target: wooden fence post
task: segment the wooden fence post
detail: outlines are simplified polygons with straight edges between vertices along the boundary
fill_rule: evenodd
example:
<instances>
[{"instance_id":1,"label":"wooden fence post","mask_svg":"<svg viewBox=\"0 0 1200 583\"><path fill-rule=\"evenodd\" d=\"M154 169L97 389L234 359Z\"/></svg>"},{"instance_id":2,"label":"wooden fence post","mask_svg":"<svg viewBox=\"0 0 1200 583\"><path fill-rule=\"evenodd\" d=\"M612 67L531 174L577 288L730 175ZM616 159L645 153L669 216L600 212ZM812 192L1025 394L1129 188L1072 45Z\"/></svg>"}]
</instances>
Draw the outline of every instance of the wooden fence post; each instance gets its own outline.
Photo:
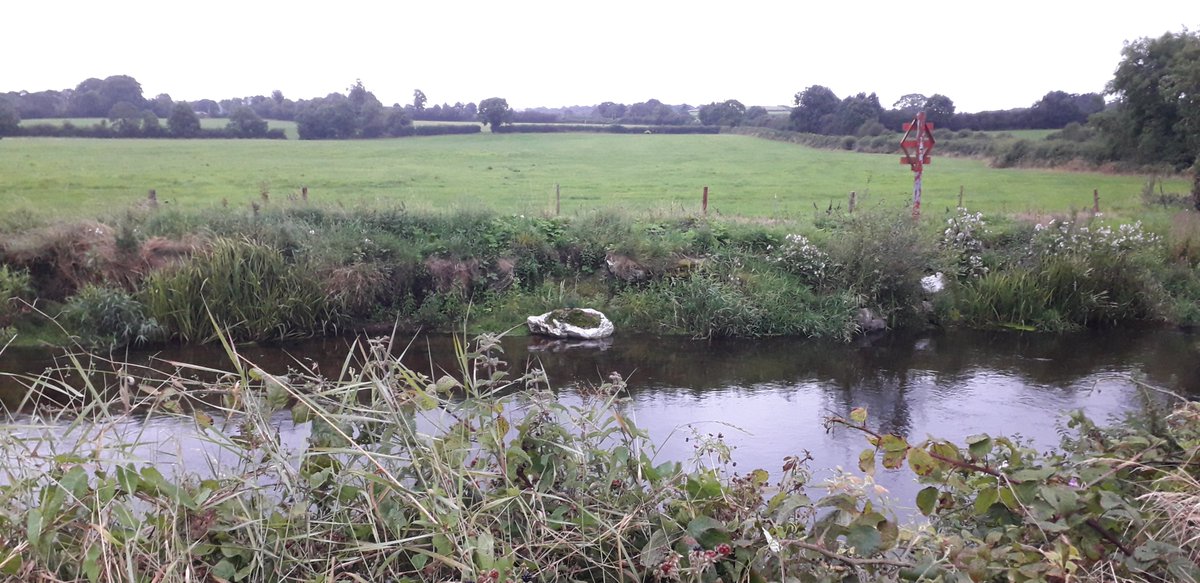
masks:
<instances>
[{"instance_id":1,"label":"wooden fence post","mask_svg":"<svg viewBox=\"0 0 1200 583\"><path fill-rule=\"evenodd\" d=\"M556 194L556 198L555 215L558 216L560 215L561 207L561 196L560 185L556 182L555 188Z\"/></svg>"},{"instance_id":2,"label":"wooden fence post","mask_svg":"<svg viewBox=\"0 0 1200 583\"><path fill-rule=\"evenodd\" d=\"M704 216L707 216L708 199L709 191L709 186L703 187L702 210Z\"/></svg>"},{"instance_id":3,"label":"wooden fence post","mask_svg":"<svg viewBox=\"0 0 1200 583\"><path fill-rule=\"evenodd\" d=\"M1098 189L1094 189L1093 194L1093 213L1096 214L1100 213L1100 205L1099 200Z\"/></svg>"},{"instance_id":4,"label":"wooden fence post","mask_svg":"<svg viewBox=\"0 0 1200 583\"><path fill-rule=\"evenodd\" d=\"M958 203L957 208L960 209L964 208L963 204L964 192L964 186L960 185L960 190L958 198Z\"/></svg>"},{"instance_id":5,"label":"wooden fence post","mask_svg":"<svg viewBox=\"0 0 1200 583\"><path fill-rule=\"evenodd\" d=\"M849 195L849 202L848 207L849 213L853 213L856 206L857 196L855 191L851 191Z\"/></svg>"}]
</instances>

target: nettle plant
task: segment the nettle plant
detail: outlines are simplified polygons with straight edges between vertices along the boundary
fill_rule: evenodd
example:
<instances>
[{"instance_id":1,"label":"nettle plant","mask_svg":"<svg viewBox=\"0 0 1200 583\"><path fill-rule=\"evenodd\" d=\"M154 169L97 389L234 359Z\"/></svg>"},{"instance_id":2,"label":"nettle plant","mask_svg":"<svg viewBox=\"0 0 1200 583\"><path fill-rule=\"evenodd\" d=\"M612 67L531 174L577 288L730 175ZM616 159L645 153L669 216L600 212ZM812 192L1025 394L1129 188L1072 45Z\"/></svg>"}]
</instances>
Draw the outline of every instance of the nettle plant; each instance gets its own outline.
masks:
<instances>
[{"instance_id":1,"label":"nettle plant","mask_svg":"<svg viewBox=\"0 0 1200 583\"><path fill-rule=\"evenodd\" d=\"M955 215L947 219L947 226L942 235L941 242L942 248L950 250L955 253L960 277L976 278L984 276L989 272L989 268L985 266L981 255L983 250L983 243L980 238L986 231L986 223L981 212L970 213L966 208L959 207Z\"/></svg>"}]
</instances>

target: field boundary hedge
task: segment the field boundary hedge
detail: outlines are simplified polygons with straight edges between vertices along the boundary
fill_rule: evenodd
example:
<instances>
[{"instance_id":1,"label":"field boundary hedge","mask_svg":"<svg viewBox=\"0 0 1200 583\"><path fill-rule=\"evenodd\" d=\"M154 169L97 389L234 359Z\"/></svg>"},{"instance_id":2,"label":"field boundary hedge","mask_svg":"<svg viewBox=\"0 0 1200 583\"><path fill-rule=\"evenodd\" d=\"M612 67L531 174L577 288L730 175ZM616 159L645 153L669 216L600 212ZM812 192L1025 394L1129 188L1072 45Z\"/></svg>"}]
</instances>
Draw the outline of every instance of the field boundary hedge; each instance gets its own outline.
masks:
<instances>
[{"instance_id":1,"label":"field boundary hedge","mask_svg":"<svg viewBox=\"0 0 1200 583\"><path fill-rule=\"evenodd\" d=\"M617 124L524 124L501 126L492 130L496 133L559 133L582 132L625 134L717 134L721 129L717 126L668 126L664 125L631 127Z\"/></svg>"}]
</instances>

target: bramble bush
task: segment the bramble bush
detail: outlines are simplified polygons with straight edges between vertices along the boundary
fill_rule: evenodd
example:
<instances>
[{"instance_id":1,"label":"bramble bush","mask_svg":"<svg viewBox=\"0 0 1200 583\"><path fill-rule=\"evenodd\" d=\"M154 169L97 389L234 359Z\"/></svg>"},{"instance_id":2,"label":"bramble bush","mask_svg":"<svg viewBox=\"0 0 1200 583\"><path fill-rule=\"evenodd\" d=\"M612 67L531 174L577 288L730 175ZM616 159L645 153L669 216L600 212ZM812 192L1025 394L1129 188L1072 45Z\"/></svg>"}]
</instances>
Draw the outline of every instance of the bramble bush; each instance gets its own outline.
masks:
<instances>
[{"instance_id":1,"label":"bramble bush","mask_svg":"<svg viewBox=\"0 0 1200 583\"><path fill-rule=\"evenodd\" d=\"M175 371L160 372L125 364L48 372L28 382L32 404L51 394L59 396L55 409L33 409L17 431L0 431L0 455L5 461L0 489L0 574L20 580L290 581L295 580L498 581L983 581L1196 580L1200 550L1195 510L1200 494L1195 461L1200 446L1200 405L1149 406L1143 416L1106 429L1073 414L1059 450L1044 454L1007 438L975 434L959 444L932 437L918 441L872 429L865 408L827 420L831 429L861 432L868 446L858 458L865 479L848 473L824 485L811 484L806 455L787 456L775 478L762 468L738 474L719 436L704 436L693 460L665 460L625 411L627 386L620 374L579 390L583 402L568 405L557 397L541 369L509 374L496 335L483 335L470 345L457 343L457 374L429 377L402 366L384 340L368 340L355 351L337 380L303 368L275 376L240 358L228 342L229 371L174 363ZM145 424L163 418L195 425L204 462L171 473L135 459L141 433L112 432L123 412L136 412ZM910 524L873 496L870 476L879 464L892 470L908 466L925 485L914 502L929 524ZM299 452L277 438L280 415L309 431ZM71 379L89 379L90 397L70 386Z\"/></svg>"}]
</instances>

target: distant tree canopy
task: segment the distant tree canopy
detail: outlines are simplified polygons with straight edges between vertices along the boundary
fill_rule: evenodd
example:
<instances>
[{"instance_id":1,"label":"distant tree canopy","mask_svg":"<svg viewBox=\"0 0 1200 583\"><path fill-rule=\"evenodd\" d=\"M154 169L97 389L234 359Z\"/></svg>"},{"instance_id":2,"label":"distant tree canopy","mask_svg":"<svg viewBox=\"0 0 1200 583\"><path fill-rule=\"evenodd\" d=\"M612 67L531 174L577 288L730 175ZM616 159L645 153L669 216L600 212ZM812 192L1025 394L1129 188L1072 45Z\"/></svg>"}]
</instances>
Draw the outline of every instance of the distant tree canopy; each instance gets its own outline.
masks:
<instances>
[{"instance_id":1,"label":"distant tree canopy","mask_svg":"<svg viewBox=\"0 0 1200 583\"><path fill-rule=\"evenodd\" d=\"M268 130L268 123L259 116L251 107L242 105L233 109L229 116L229 120L226 127L227 129L238 136L250 138L259 137L265 137Z\"/></svg>"},{"instance_id":2,"label":"distant tree canopy","mask_svg":"<svg viewBox=\"0 0 1200 583\"><path fill-rule=\"evenodd\" d=\"M170 134L176 137L192 137L200 133L200 122L198 117L191 105L185 102L177 102L174 106L168 120L168 130Z\"/></svg>"},{"instance_id":3,"label":"distant tree canopy","mask_svg":"<svg viewBox=\"0 0 1200 583\"><path fill-rule=\"evenodd\" d=\"M741 124L746 114L746 107L740 102L734 99L730 99L720 103L714 102L700 107L698 114L700 123L704 125L727 126L736 126Z\"/></svg>"},{"instance_id":4,"label":"distant tree canopy","mask_svg":"<svg viewBox=\"0 0 1200 583\"><path fill-rule=\"evenodd\" d=\"M15 106L6 99L0 96L0 136L10 135L14 135L19 127L21 118Z\"/></svg>"},{"instance_id":5,"label":"distant tree canopy","mask_svg":"<svg viewBox=\"0 0 1200 583\"><path fill-rule=\"evenodd\" d=\"M1143 38L1126 45L1122 52L1123 58L1106 90L1117 98L1116 108L1094 118L1097 126L1109 141L1114 157L1128 159L1141 163L1167 163L1179 170L1194 165L1200 152L1200 33L1185 31L1178 33L1168 33L1156 38Z\"/></svg>"},{"instance_id":6,"label":"distant tree canopy","mask_svg":"<svg viewBox=\"0 0 1200 583\"><path fill-rule=\"evenodd\" d=\"M689 107L682 105L676 108L663 103L655 98L629 105L624 116L619 121L624 124L665 125L682 125L694 122L694 120L688 111Z\"/></svg>"},{"instance_id":7,"label":"distant tree canopy","mask_svg":"<svg viewBox=\"0 0 1200 583\"><path fill-rule=\"evenodd\" d=\"M359 79L349 88L348 95L333 93L323 98L297 102L295 119L300 139L341 139L395 137L412 134L412 121L405 109L397 106L385 108L372 92L368 91Z\"/></svg>"},{"instance_id":8,"label":"distant tree canopy","mask_svg":"<svg viewBox=\"0 0 1200 583\"><path fill-rule=\"evenodd\" d=\"M505 98L492 97L480 101L478 109L478 117L480 122L489 127L494 131L501 126L512 122L513 112Z\"/></svg>"},{"instance_id":9,"label":"distant tree canopy","mask_svg":"<svg viewBox=\"0 0 1200 583\"><path fill-rule=\"evenodd\" d=\"M124 75L115 75L104 79L90 78L80 83L68 99L67 110L68 115L80 117L105 117L118 102L127 102L139 109L144 108L146 104L140 84L132 77Z\"/></svg>"}]
</instances>

